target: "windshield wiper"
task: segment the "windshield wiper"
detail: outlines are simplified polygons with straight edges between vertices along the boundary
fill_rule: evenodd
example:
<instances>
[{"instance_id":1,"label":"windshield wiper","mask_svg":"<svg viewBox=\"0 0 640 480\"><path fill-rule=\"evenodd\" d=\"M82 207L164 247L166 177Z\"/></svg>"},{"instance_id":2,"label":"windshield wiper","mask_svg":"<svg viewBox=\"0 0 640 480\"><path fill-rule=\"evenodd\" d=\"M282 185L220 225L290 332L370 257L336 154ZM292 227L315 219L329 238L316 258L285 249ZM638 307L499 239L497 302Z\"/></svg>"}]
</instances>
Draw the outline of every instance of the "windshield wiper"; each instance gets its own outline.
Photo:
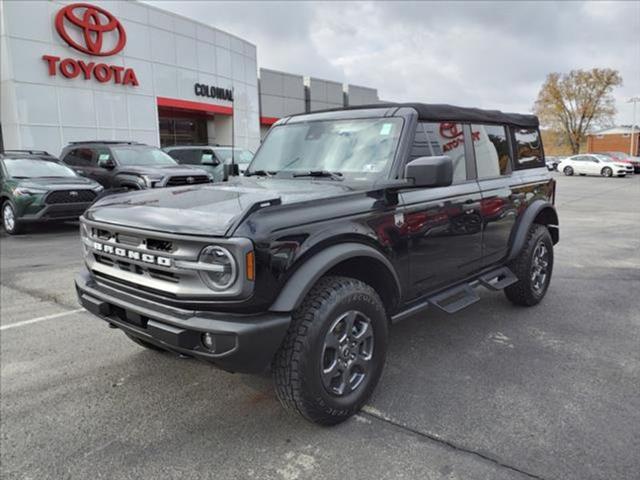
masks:
<instances>
[{"instance_id":1,"label":"windshield wiper","mask_svg":"<svg viewBox=\"0 0 640 480\"><path fill-rule=\"evenodd\" d=\"M276 172L271 171L259 170L255 170L253 171L247 172L246 171L245 176L263 176L270 177L276 173Z\"/></svg>"},{"instance_id":2,"label":"windshield wiper","mask_svg":"<svg viewBox=\"0 0 640 480\"><path fill-rule=\"evenodd\" d=\"M343 180L343 174L339 172L333 172L326 170L311 170L306 172L296 173L292 175L294 178L299 177L323 177L330 178L333 180Z\"/></svg>"}]
</instances>

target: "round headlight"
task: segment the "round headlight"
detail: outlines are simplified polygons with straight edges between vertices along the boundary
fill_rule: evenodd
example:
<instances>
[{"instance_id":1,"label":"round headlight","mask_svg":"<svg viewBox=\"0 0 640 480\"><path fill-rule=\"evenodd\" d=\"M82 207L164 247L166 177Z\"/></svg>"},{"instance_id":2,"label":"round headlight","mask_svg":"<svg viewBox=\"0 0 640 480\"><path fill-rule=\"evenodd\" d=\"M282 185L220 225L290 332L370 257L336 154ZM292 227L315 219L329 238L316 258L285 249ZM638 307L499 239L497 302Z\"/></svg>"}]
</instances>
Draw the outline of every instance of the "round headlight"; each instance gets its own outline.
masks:
<instances>
[{"instance_id":1,"label":"round headlight","mask_svg":"<svg viewBox=\"0 0 640 480\"><path fill-rule=\"evenodd\" d=\"M237 265L233 256L227 249L217 246L208 246L203 249L199 258L199 262L203 263L205 268L200 271L200 276L208 287L214 290L224 290L232 286L237 277Z\"/></svg>"}]
</instances>

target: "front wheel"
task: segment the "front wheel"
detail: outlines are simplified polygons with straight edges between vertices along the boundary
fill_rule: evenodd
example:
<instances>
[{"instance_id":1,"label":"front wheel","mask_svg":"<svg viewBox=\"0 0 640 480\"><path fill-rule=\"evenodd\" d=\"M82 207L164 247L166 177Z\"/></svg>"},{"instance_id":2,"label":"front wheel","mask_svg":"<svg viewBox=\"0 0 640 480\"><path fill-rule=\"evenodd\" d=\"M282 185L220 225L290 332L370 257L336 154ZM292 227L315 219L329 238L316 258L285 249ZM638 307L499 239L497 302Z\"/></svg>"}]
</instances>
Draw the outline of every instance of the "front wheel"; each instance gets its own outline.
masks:
<instances>
[{"instance_id":1,"label":"front wheel","mask_svg":"<svg viewBox=\"0 0 640 480\"><path fill-rule=\"evenodd\" d=\"M612 177L613 173L611 168L607 167L606 167L602 169L601 174L602 176L607 177Z\"/></svg>"},{"instance_id":2,"label":"front wheel","mask_svg":"<svg viewBox=\"0 0 640 480\"><path fill-rule=\"evenodd\" d=\"M342 422L360 410L372 393L381 375L385 359L388 333L386 312L378 295L370 286L356 279L335 276L321 278L307 295L301 306L294 312L291 324L281 347L274 357L272 371L277 396L286 409L300 414L309 420L322 425L332 425Z\"/></svg>"},{"instance_id":3,"label":"front wheel","mask_svg":"<svg viewBox=\"0 0 640 480\"><path fill-rule=\"evenodd\" d=\"M21 224L17 218L15 211L10 201L7 200L2 206L2 223L5 230L8 234L12 235L16 235L20 233L23 229Z\"/></svg>"},{"instance_id":4,"label":"front wheel","mask_svg":"<svg viewBox=\"0 0 640 480\"><path fill-rule=\"evenodd\" d=\"M567 166L563 169L563 173L567 176L572 176L574 173L573 167Z\"/></svg>"},{"instance_id":5,"label":"front wheel","mask_svg":"<svg viewBox=\"0 0 640 480\"><path fill-rule=\"evenodd\" d=\"M519 281L504 290L507 298L514 304L524 306L533 306L540 302L546 294L551 278L553 267L553 243L548 229L544 225L533 224L529 232L527 240L521 252L509 266Z\"/></svg>"}]
</instances>

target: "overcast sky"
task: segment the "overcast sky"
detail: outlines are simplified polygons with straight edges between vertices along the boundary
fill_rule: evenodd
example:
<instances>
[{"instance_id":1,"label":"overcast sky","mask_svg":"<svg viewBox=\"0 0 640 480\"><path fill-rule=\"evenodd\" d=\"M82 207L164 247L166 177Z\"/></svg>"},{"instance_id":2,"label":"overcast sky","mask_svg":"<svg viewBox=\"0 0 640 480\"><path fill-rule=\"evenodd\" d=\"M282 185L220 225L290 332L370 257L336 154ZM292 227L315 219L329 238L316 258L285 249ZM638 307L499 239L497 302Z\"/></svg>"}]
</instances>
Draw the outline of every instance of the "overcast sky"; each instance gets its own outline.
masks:
<instances>
[{"instance_id":1,"label":"overcast sky","mask_svg":"<svg viewBox=\"0 0 640 480\"><path fill-rule=\"evenodd\" d=\"M198 20L237 35L257 45L258 66L377 88L381 99L393 101L418 101L456 104L521 112L529 112L548 72L565 72L577 68L610 67L620 71L625 84L615 91L619 123L631 124L632 108L625 100L640 93L640 1L611 2L441 2L364 2L360 3L314 2L215 2L201 1L151 1L157 6Z\"/></svg>"}]
</instances>

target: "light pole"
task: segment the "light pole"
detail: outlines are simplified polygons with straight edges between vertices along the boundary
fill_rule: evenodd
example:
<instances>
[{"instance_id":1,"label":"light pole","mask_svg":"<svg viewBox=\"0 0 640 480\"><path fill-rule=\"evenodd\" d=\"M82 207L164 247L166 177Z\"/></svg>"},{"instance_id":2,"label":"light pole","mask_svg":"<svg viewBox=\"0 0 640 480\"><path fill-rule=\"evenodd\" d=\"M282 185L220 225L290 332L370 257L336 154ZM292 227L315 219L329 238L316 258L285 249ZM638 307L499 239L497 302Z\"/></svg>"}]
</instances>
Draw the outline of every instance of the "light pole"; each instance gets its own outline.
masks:
<instances>
[{"instance_id":1,"label":"light pole","mask_svg":"<svg viewBox=\"0 0 640 480\"><path fill-rule=\"evenodd\" d=\"M639 101L640 103L640 96L636 96L629 99L627 103L633 103L633 112L631 129L630 150L630 156L635 156L634 142L635 138L634 136L635 132L636 116L636 106Z\"/></svg>"}]
</instances>

